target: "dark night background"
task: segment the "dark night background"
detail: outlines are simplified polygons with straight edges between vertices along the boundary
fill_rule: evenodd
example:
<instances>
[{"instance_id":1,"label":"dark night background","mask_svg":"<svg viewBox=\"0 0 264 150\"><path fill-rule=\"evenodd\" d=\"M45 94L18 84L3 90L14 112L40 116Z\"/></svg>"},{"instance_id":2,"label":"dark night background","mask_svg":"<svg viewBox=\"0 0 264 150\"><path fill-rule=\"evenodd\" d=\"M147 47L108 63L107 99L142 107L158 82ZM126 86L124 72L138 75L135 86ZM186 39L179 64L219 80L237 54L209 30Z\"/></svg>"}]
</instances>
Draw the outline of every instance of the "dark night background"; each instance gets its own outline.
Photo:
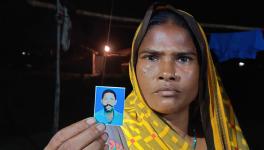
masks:
<instances>
[{"instance_id":1,"label":"dark night background","mask_svg":"<svg viewBox=\"0 0 264 150\"><path fill-rule=\"evenodd\" d=\"M53 112L55 84L56 37L56 10L32 6L31 0L17 0L9 1L5 0L0 3L0 51L0 64L1 70L0 79L2 95L0 103L0 148L5 150L22 149L30 150L41 149L46 145L52 135ZM76 14L77 9L109 15L111 8L111 0L69 0L64 3L68 7L72 23L71 38L71 47L67 52L61 51L61 83L60 128L92 115L93 109L94 85L106 85L127 87L126 95L131 89L127 69L119 64L128 62L128 57L111 57L107 60L104 84L101 83L101 76L92 76L92 55L90 50L101 51L107 39L109 20L96 17L92 17ZM257 59L234 59L221 63L215 61L226 90L232 101L233 106L245 136L251 149L262 149L263 129L263 108L262 104L264 79L264 51L257 53ZM235 25L249 27L258 27L263 29L264 21L263 5L254 1L208 1L175 0L170 2L177 8L189 11L200 23ZM130 47L134 33L138 23L117 21L113 20L111 25L110 42L114 53L121 53ZM148 0L113 0L112 15L122 17L141 19L147 7L152 1ZM235 32L242 30L215 28L204 26L207 35L213 32ZM45 3L56 4L56 0L38 0ZM239 67L237 63L241 61L245 62L245 66Z\"/></svg>"}]
</instances>

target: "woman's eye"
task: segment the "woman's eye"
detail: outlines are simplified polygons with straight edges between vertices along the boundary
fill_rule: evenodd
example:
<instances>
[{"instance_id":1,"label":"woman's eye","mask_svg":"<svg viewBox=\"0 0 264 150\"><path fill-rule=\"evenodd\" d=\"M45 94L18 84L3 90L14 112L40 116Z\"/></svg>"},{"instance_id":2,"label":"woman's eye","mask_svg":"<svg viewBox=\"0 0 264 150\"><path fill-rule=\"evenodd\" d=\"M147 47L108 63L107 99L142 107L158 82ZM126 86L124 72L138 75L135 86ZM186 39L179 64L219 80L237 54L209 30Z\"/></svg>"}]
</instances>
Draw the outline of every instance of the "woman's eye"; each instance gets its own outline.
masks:
<instances>
[{"instance_id":1,"label":"woman's eye","mask_svg":"<svg viewBox=\"0 0 264 150\"><path fill-rule=\"evenodd\" d=\"M151 61L155 61L159 59L158 58L156 55L147 55L143 56L143 58Z\"/></svg>"},{"instance_id":2,"label":"woman's eye","mask_svg":"<svg viewBox=\"0 0 264 150\"><path fill-rule=\"evenodd\" d=\"M181 63L185 64L183 63L188 63L193 59L191 57L187 56L180 56L177 60Z\"/></svg>"}]
</instances>

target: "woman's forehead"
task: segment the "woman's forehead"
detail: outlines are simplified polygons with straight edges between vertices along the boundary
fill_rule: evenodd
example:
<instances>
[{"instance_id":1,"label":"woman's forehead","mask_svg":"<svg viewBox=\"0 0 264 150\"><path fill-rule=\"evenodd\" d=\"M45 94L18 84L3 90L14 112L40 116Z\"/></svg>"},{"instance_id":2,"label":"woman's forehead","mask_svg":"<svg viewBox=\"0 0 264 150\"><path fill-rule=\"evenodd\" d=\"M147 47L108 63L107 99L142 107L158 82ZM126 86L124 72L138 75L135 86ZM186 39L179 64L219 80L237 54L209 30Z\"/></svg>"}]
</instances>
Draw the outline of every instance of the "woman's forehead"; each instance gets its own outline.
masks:
<instances>
[{"instance_id":1,"label":"woman's forehead","mask_svg":"<svg viewBox=\"0 0 264 150\"><path fill-rule=\"evenodd\" d=\"M174 24L159 24L161 25L156 25L151 27L147 32L147 33L144 37L139 50L142 51L142 49L158 49L156 50L163 49L173 49L175 48L180 50L189 51L195 52L196 50L195 45L191 36L188 31L184 28L180 26L178 26Z\"/></svg>"}]
</instances>

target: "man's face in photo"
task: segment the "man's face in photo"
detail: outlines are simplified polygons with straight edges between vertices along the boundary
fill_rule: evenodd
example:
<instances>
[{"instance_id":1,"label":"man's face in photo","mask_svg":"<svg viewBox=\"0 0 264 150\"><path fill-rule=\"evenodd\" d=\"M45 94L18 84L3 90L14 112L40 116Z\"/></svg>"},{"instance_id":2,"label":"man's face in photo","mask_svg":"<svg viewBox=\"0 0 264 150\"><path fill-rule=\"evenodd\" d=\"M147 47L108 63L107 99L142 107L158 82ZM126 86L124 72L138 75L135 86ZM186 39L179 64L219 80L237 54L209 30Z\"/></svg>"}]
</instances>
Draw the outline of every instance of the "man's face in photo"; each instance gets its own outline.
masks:
<instances>
[{"instance_id":1,"label":"man's face in photo","mask_svg":"<svg viewBox=\"0 0 264 150\"><path fill-rule=\"evenodd\" d=\"M104 94L102 101L103 107L104 105L104 109L106 112L110 112L113 111L113 108L116 104L116 99L113 93L109 92L108 92Z\"/></svg>"}]
</instances>

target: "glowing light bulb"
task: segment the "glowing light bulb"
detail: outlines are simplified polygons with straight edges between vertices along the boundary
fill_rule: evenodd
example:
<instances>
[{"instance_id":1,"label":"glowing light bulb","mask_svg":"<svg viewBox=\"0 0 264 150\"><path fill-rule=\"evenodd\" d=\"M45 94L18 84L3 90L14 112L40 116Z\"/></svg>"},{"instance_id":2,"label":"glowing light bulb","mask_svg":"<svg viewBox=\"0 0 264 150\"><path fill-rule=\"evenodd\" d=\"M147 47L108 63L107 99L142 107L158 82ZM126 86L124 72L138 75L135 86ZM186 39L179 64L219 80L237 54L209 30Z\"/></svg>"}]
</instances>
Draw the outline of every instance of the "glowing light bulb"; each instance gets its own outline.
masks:
<instances>
[{"instance_id":1,"label":"glowing light bulb","mask_svg":"<svg viewBox=\"0 0 264 150\"><path fill-rule=\"evenodd\" d=\"M239 64L239 67L241 67L245 66L245 63L243 62L239 62L238 66Z\"/></svg>"},{"instance_id":2,"label":"glowing light bulb","mask_svg":"<svg viewBox=\"0 0 264 150\"><path fill-rule=\"evenodd\" d=\"M109 52L110 51L110 47L107 45L105 45L105 49L104 47L105 52Z\"/></svg>"}]
</instances>

